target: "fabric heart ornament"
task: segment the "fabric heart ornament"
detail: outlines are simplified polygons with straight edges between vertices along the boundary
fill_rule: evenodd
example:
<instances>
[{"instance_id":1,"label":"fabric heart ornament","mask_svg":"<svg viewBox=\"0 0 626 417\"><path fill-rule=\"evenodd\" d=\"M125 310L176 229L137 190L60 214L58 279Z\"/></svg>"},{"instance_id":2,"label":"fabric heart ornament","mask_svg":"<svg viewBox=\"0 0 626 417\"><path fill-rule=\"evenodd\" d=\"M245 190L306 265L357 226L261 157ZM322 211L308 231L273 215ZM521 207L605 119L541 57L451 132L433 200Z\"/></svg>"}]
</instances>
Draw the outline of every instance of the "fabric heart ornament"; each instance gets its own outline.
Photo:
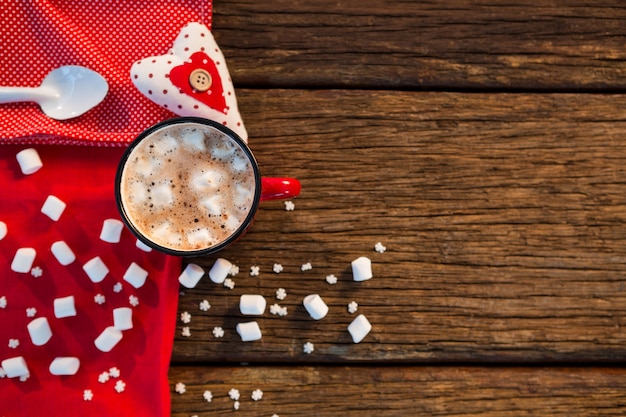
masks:
<instances>
[{"instance_id":1,"label":"fabric heart ornament","mask_svg":"<svg viewBox=\"0 0 626 417\"><path fill-rule=\"evenodd\" d=\"M247 132L240 116L234 89L223 54L215 41L209 28L202 23L192 22L184 26L174 42L171 50L164 55L145 58L135 62L131 68L131 80L139 91L152 101L180 116L194 116L207 118L221 123L230 128L246 141L248 137Z\"/></svg>"}]
</instances>

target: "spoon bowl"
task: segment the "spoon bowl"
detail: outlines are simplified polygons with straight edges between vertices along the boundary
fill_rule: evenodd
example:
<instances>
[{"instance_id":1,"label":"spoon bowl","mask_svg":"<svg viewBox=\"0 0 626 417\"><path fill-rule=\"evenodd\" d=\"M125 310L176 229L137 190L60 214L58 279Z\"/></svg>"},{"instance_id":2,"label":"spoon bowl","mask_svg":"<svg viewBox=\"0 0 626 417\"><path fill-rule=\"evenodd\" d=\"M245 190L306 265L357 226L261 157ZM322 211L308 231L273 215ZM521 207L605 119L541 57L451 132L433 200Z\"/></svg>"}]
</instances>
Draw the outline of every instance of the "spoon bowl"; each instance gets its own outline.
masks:
<instances>
[{"instance_id":1,"label":"spoon bowl","mask_svg":"<svg viewBox=\"0 0 626 417\"><path fill-rule=\"evenodd\" d=\"M44 79L39 87L0 87L0 103L10 103L26 101L36 102L47 116L57 120L64 120L80 116L100 103L105 97L108 92L108 84L102 76L93 70L80 66L71 65L58 68L50 72Z\"/></svg>"}]
</instances>

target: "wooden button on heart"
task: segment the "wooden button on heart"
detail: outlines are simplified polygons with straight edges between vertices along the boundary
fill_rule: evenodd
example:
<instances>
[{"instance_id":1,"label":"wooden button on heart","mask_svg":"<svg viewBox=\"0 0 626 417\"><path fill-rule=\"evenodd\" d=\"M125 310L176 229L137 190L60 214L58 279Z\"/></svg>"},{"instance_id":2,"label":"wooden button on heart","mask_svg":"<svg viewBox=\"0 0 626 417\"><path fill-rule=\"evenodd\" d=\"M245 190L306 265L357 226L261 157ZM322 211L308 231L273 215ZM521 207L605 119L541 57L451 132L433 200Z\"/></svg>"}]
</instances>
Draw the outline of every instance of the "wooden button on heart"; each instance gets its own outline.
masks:
<instances>
[{"instance_id":1,"label":"wooden button on heart","mask_svg":"<svg viewBox=\"0 0 626 417\"><path fill-rule=\"evenodd\" d=\"M207 91L211 87L212 81L211 74L210 76L209 72L203 69L196 69L190 73L189 78L189 82L192 88L199 92L203 92Z\"/></svg>"}]
</instances>

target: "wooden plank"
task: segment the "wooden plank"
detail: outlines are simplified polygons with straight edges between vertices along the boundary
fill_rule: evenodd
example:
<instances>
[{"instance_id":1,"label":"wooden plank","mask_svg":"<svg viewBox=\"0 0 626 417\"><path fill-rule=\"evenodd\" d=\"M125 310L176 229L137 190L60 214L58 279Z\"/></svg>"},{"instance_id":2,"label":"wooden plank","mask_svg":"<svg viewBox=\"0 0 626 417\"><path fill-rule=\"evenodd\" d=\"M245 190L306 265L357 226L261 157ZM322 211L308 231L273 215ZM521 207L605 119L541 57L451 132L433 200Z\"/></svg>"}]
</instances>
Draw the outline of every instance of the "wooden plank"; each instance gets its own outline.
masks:
<instances>
[{"instance_id":1,"label":"wooden plank","mask_svg":"<svg viewBox=\"0 0 626 417\"><path fill-rule=\"evenodd\" d=\"M252 0L221 0L214 3L214 33L226 56L236 86L371 88L405 89L409 88L446 89L453 88L557 90L568 89L623 89L626 85L624 74L626 5L618 0L595 3L581 0L544 2L529 0L502 2L497 0L391 1L360 0L340 1L329 0L311 1L276 0L269 3Z\"/></svg>"},{"instance_id":2,"label":"wooden plank","mask_svg":"<svg viewBox=\"0 0 626 417\"><path fill-rule=\"evenodd\" d=\"M450 361L476 362L613 361L626 359L625 305L626 263L626 145L624 141L626 96L559 94L469 94L365 91L241 90L240 104L263 175L300 177L304 188L293 212L286 212L281 202L264 203L251 230L233 246L220 254L241 267L232 291L205 278L196 288L183 292L178 311L191 313L191 324L179 323L174 352L174 362L233 361L237 362ZM260 342L242 343L235 331L236 323L255 319L238 314L239 295L248 293L261 294L269 301L289 308L286 318L267 313L258 319L264 335ZM374 327L361 344L353 344L346 328L355 316L346 310L352 300ZM311 319L302 306L303 296L318 292L330 307L330 314L320 322ZM375 279L359 283L351 281L350 262L360 255L372 258ZM301 351L305 341L314 342L315 352L308 356ZM224 327L225 337L216 340L210 331L216 326ZM216 256L192 260L208 269ZM283 302L274 297L278 287L289 293ZM205 313L197 308L204 298L213 306ZM388 247L384 254L373 251L378 240ZM324 277L333 273L340 282L329 286ZM259 277L247 273L253 264L262 268ZM271 271L275 262L285 267L279 275ZM313 270L303 272L300 265L311 262ZM181 335L183 325L191 330L189 338Z\"/></svg>"},{"instance_id":3,"label":"wooden plank","mask_svg":"<svg viewBox=\"0 0 626 417\"><path fill-rule=\"evenodd\" d=\"M490 416L540 415L545 416L581 416L622 415L626 399L626 371L622 369L584 368L549 368L415 367L318 367L206 367L173 368L170 374L173 396L174 417L222 415L233 410L234 401L227 395L232 388L238 389L240 394L238 416L324 416L329 415L352 416L398 416L421 415ZM181 395L174 393L175 383L184 382L187 391ZM251 393L258 389L263 392L262 400L256 401L251 400ZM214 396L211 402L203 401L203 393L208 390Z\"/></svg>"}]
</instances>

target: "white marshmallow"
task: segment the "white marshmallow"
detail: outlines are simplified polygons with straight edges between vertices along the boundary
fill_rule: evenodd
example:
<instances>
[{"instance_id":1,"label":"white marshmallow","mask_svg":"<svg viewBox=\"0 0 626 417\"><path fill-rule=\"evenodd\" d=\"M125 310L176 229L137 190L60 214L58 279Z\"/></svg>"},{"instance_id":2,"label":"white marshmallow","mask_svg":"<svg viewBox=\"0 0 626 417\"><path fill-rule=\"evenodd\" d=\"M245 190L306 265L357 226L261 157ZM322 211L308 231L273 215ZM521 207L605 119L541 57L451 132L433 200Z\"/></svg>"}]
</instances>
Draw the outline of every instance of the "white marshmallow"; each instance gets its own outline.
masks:
<instances>
[{"instance_id":1,"label":"white marshmallow","mask_svg":"<svg viewBox=\"0 0 626 417\"><path fill-rule=\"evenodd\" d=\"M104 263L99 256L96 256L83 265L83 269L87 274L91 281L95 283L101 282L106 276L109 272L108 267Z\"/></svg>"},{"instance_id":2,"label":"white marshmallow","mask_svg":"<svg viewBox=\"0 0 626 417\"><path fill-rule=\"evenodd\" d=\"M171 186L168 184L163 184L153 187L151 194L153 204L157 207L171 206L174 200L174 198Z\"/></svg>"},{"instance_id":3,"label":"white marshmallow","mask_svg":"<svg viewBox=\"0 0 626 417\"><path fill-rule=\"evenodd\" d=\"M201 206L205 208L210 214L216 216L221 215L223 207L222 198L220 195L214 195L203 199L199 202Z\"/></svg>"},{"instance_id":4,"label":"white marshmallow","mask_svg":"<svg viewBox=\"0 0 626 417\"><path fill-rule=\"evenodd\" d=\"M37 346L41 346L45 344L49 341L52 336L52 332L49 324L47 318L43 317L38 317L30 322L27 326L28 331L33 344Z\"/></svg>"},{"instance_id":5,"label":"white marshmallow","mask_svg":"<svg viewBox=\"0 0 626 417\"><path fill-rule=\"evenodd\" d=\"M201 245L207 247L211 246L215 239L214 235L207 229L201 229L193 231L187 234L187 240L190 245L194 245L203 244Z\"/></svg>"},{"instance_id":6,"label":"white marshmallow","mask_svg":"<svg viewBox=\"0 0 626 417\"><path fill-rule=\"evenodd\" d=\"M145 283L148 275L148 271L147 271L134 262L133 261L126 271L123 277L124 280L130 283L133 287L138 288L142 287Z\"/></svg>"},{"instance_id":7,"label":"white marshmallow","mask_svg":"<svg viewBox=\"0 0 626 417\"><path fill-rule=\"evenodd\" d=\"M364 315L361 314L355 318L348 327L348 331L351 335L353 339L354 343L358 343L362 341L365 336L371 331L372 327L370 323Z\"/></svg>"},{"instance_id":8,"label":"white marshmallow","mask_svg":"<svg viewBox=\"0 0 626 417\"><path fill-rule=\"evenodd\" d=\"M40 169L43 165L39 155L37 151L33 148L29 148L21 151L16 154L16 158L21 170L24 175L29 175L34 173Z\"/></svg>"},{"instance_id":9,"label":"white marshmallow","mask_svg":"<svg viewBox=\"0 0 626 417\"><path fill-rule=\"evenodd\" d=\"M57 357L50 363L49 370L52 375L74 375L77 373L80 366L80 362L78 358L74 357Z\"/></svg>"},{"instance_id":10,"label":"white marshmallow","mask_svg":"<svg viewBox=\"0 0 626 417\"><path fill-rule=\"evenodd\" d=\"M373 277L371 265L371 261L369 258L362 256L352 261L351 265L352 267L353 277L354 281L362 281L371 279Z\"/></svg>"},{"instance_id":11,"label":"white marshmallow","mask_svg":"<svg viewBox=\"0 0 626 417\"><path fill-rule=\"evenodd\" d=\"M259 340L263 337L259 325L255 320L251 322L241 323L237 324L236 329L237 333L239 334L243 342Z\"/></svg>"},{"instance_id":12,"label":"white marshmallow","mask_svg":"<svg viewBox=\"0 0 626 417\"><path fill-rule=\"evenodd\" d=\"M53 254L59 263L64 266L68 265L74 262L76 258L75 254L67 244L66 242L62 241L56 241L51 246L51 250Z\"/></svg>"},{"instance_id":13,"label":"white marshmallow","mask_svg":"<svg viewBox=\"0 0 626 417\"><path fill-rule=\"evenodd\" d=\"M318 294L310 294L304 298L303 303L304 307L313 319L319 320L326 316L329 310L329 308Z\"/></svg>"},{"instance_id":14,"label":"white marshmallow","mask_svg":"<svg viewBox=\"0 0 626 417\"><path fill-rule=\"evenodd\" d=\"M151 252L153 249L149 246L144 243L138 239L136 241L136 247L145 252Z\"/></svg>"},{"instance_id":15,"label":"white marshmallow","mask_svg":"<svg viewBox=\"0 0 626 417\"><path fill-rule=\"evenodd\" d=\"M132 309L128 307L121 307L113 310L113 314L114 326L117 329L121 331L131 329L133 328L132 315Z\"/></svg>"},{"instance_id":16,"label":"white marshmallow","mask_svg":"<svg viewBox=\"0 0 626 417\"><path fill-rule=\"evenodd\" d=\"M75 300L73 296L69 296L65 297L59 298L54 299L54 313L56 318L63 318L67 317L76 316Z\"/></svg>"},{"instance_id":17,"label":"white marshmallow","mask_svg":"<svg viewBox=\"0 0 626 417\"><path fill-rule=\"evenodd\" d=\"M4 237L6 237L8 230L6 223L0 221L0 240L4 239Z\"/></svg>"},{"instance_id":18,"label":"white marshmallow","mask_svg":"<svg viewBox=\"0 0 626 417\"><path fill-rule=\"evenodd\" d=\"M205 272L203 268L193 263L189 263L182 272L179 277L179 283L187 288L194 288L203 276Z\"/></svg>"},{"instance_id":19,"label":"white marshmallow","mask_svg":"<svg viewBox=\"0 0 626 417\"><path fill-rule=\"evenodd\" d=\"M224 282L230 271L232 267L232 263L227 260L222 258L218 258L214 264L209 272L209 276L212 281L219 284Z\"/></svg>"},{"instance_id":20,"label":"white marshmallow","mask_svg":"<svg viewBox=\"0 0 626 417\"><path fill-rule=\"evenodd\" d=\"M266 301L264 297L260 295L246 294L240 295L240 312L245 315L261 315L264 313L266 306Z\"/></svg>"},{"instance_id":21,"label":"white marshmallow","mask_svg":"<svg viewBox=\"0 0 626 417\"><path fill-rule=\"evenodd\" d=\"M221 171L213 170L209 170L205 172L200 172L192 177L192 182L194 189L201 191L206 191L217 188L223 181L224 175Z\"/></svg>"},{"instance_id":22,"label":"white marshmallow","mask_svg":"<svg viewBox=\"0 0 626 417\"><path fill-rule=\"evenodd\" d=\"M249 163L248 159L241 158L237 157L234 157L232 161L232 167L235 171L239 171L239 172L243 171L247 169L249 165Z\"/></svg>"},{"instance_id":23,"label":"white marshmallow","mask_svg":"<svg viewBox=\"0 0 626 417\"><path fill-rule=\"evenodd\" d=\"M25 377L30 375L30 373L26 363L23 357L19 356L20 357L15 357L6 359L1 362L1 366L4 370L7 377L11 378L18 377Z\"/></svg>"},{"instance_id":24,"label":"white marshmallow","mask_svg":"<svg viewBox=\"0 0 626 417\"><path fill-rule=\"evenodd\" d=\"M110 243L119 243L121 239L121 235L123 228L123 224L120 220L116 219L105 219L101 230L100 239L103 241Z\"/></svg>"},{"instance_id":25,"label":"white marshmallow","mask_svg":"<svg viewBox=\"0 0 626 417\"><path fill-rule=\"evenodd\" d=\"M202 151L206 150L205 141L205 135L203 129L188 128L183 130L184 140L183 144L192 150L198 150Z\"/></svg>"},{"instance_id":26,"label":"white marshmallow","mask_svg":"<svg viewBox=\"0 0 626 417\"><path fill-rule=\"evenodd\" d=\"M95 345L100 351L107 352L111 351L119 342L123 336L122 331L112 326L105 328L101 334L94 341Z\"/></svg>"},{"instance_id":27,"label":"white marshmallow","mask_svg":"<svg viewBox=\"0 0 626 417\"><path fill-rule=\"evenodd\" d=\"M49 195L45 201L40 211L54 221L58 221L66 207L66 203L61 200L57 197L53 195Z\"/></svg>"},{"instance_id":28,"label":"white marshmallow","mask_svg":"<svg viewBox=\"0 0 626 417\"><path fill-rule=\"evenodd\" d=\"M25 273L29 272L31 270L34 260L36 256L36 250L33 248L19 248L16 252L11 265L11 268L14 272Z\"/></svg>"}]
</instances>

